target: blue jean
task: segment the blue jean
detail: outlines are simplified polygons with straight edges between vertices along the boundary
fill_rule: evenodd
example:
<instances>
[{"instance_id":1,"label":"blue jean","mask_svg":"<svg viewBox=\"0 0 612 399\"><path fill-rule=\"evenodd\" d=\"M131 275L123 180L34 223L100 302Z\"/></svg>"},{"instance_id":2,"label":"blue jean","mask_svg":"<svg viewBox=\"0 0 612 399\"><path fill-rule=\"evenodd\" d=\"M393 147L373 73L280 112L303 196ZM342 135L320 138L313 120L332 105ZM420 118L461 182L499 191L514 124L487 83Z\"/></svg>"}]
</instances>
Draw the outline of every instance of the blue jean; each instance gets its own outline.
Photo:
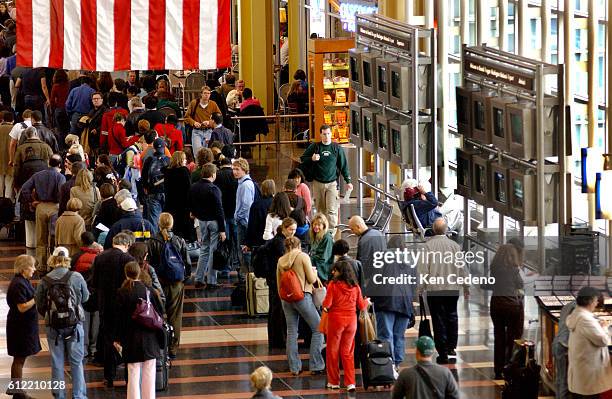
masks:
<instances>
[{"instance_id":1,"label":"blue jean","mask_svg":"<svg viewBox=\"0 0 612 399\"><path fill-rule=\"evenodd\" d=\"M399 366L402 362L404 358L405 348L405 332L409 323L409 317L403 314L391 311L380 311L376 310L377 334L380 340L389 342L393 352L393 358L395 366Z\"/></svg>"},{"instance_id":2,"label":"blue jean","mask_svg":"<svg viewBox=\"0 0 612 399\"><path fill-rule=\"evenodd\" d=\"M64 374L64 353L67 351L71 368L72 392L72 398L77 399L87 399L83 365L85 336L82 323L78 323L76 327L76 333L70 339L66 340L58 334L56 330L49 327L46 327L49 350L51 354L52 370L52 381L66 381ZM57 399L66 399L66 389L63 390L53 390L53 396Z\"/></svg>"},{"instance_id":3,"label":"blue jean","mask_svg":"<svg viewBox=\"0 0 612 399\"><path fill-rule=\"evenodd\" d=\"M240 270L241 274L245 274L249 271L251 260L251 252L243 252L240 246L242 245L246 245L247 233L247 225L241 224L243 223L236 221L237 231L237 238L238 244L239 254L241 258L241 268Z\"/></svg>"},{"instance_id":4,"label":"blue jean","mask_svg":"<svg viewBox=\"0 0 612 399\"><path fill-rule=\"evenodd\" d=\"M87 114L82 114L78 112L74 112L71 116L70 123L70 133L75 134L79 134L79 130L77 125L80 118Z\"/></svg>"},{"instance_id":5,"label":"blue jean","mask_svg":"<svg viewBox=\"0 0 612 399\"><path fill-rule=\"evenodd\" d=\"M192 135L191 140L194 157L197 157L197 154L200 148L207 147L207 142L210 138L212 134L212 130L210 129L203 130L194 128L192 131Z\"/></svg>"},{"instance_id":6,"label":"blue jean","mask_svg":"<svg viewBox=\"0 0 612 399\"><path fill-rule=\"evenodd\" d=\"M152 226L152 232L158 232L158 225L159 217L162 212L165 201L165 193L158 193L156 194L150 194L146 195L143 208L143 214L144 218L150 222Z\"/></svg>"},{"instance_id":7,"label":"blue jean","mask_svg":"<svg viewBox=\"0 0 612 399\"><path fill-rule=\"evenodd\" d=\"M298 328L300 315L306 322L311 329L312 334L310 344L310 354L309 367L310 371L319 371L325 369L325 363L321 354L323 339L323 335L318 329L320 321L320 317L312 301L312 294L306 293L301 301L291 303L281 300L287 324L287 335L286 350L290 371L294 373L301 371L302 365L298 350Z\"/></svg>"},{"instance_id":8,"label":"blue jean","mask_svg":"<svg viewBox=\"0 0 612 399\"><path fill-rule=\"evenodd\" d=\"M240 265L240 259L239 255L240 251L240 247L238 241L237 225L234 218L226 218L226 236L229 241L231 250L230 254L230 258L228 261L228 270L238 270Z\"/></svg>"},{"instance_id":9,"label":"blue jean","mask_svg":"<svg viewBox=\"0 0 612 399\"><path fill-rule=\"evenodd\" d=\"M219 238L219 229L217 221L207 221L199 220L199 226L201 234L201 241L200 254L198 260L195 278L195 282L204 282L205 275L208 284L217 284L217 272L213 267L213 258L212 254L217 247Z\"/></svg>"},{"instance_id":10,"label":"blue jean","mask_svg":"<svg viewBox=\"0 0 612 399\"><path fill-rule=\"evenodd\" d=\"M557 342L553 342L553 347L552 347L555 364L555 384L556 392L555 399L571 399L572 395L569 390L567 377L568 371L568 348Z\"/></svg>"}]
</instances>

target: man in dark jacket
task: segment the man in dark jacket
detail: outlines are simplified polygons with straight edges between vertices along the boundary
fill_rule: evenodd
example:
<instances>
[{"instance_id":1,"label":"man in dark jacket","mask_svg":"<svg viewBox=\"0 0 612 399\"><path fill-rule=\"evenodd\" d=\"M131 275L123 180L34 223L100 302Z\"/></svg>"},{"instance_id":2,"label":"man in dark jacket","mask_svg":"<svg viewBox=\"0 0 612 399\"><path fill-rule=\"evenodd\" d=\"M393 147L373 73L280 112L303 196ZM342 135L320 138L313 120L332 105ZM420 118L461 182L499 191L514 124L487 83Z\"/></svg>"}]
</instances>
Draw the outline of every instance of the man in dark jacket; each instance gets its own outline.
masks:
<instances>
[{"instance_id":1,"label":"man in dark jacket","mask_svg":"<svg viewBox=\"0 0 612 399\"><path fill-rule=\"evenodd\" d=\"M156 138L153 142L154 154L146 158L143 165L141 182L145 193L143 210L144 216L151 224L153 231L157 231L157 227L159 216L164 208L165 202L164 179L163 169L169 165L170 161L169 157L165 155L165 141L160 138Z\"/></svg>"},{"instance_id":2,"label":"man in dark jacket","mask_svg":"<svg viewBox=\"0 0 612 399\"><path fill-rule=\"evenodd\" d=\"M158 100L155 96L147 96L144 100L144 104L146 108L145 112L140 116L139 120L146 120L149 122L151 129L154 129L157 124L164 124L165 120L165 116L161 112L156 109Z\"/></svg>"},{"instance_id":3,"label":"man in dark jacket","mask_svg":"<svg viewBox=\"0 0 612 399\"><path fill-rule=\"evenodd\" d=\"M116 375L117 356L113 345L113 339L115 331L115 316L114 311L116 307L117 291L121 286L125 278L124 271L125 264L135 259L127 252L132 239L128 234L118 233L112 237L112 247L99 254L95 259L91 267L92 281L92 287L97 298L98 308L100 315L100 326L99 330L97 348L104 348L103 354L105 386L112 387Z\"/></svg>"},{"instance_id":4,"label":"man in dark jacket","mask_svg":"<svg viewBox=\"0 0 612 399\"><path fill-rule=\"evenodd\" d=\"M132 231L137 241L146 241L150 239L152 235L153 228L147 219L143 219L142 215L138 210L136 202L130 197L121 201L120 208L123 212L123 214L119 220L112 225L106 237L104 247L105 249L109 249L113 244L114 237L124 230L128 230Z\"/></svg>"},{"instance_id":5,"label":"man in dark jacket","mask_svg":"<svg viewBox=\"0 0 612 399\"><path fill-rule=\"evenodd\" d=\"M416 278L415 265L396 260L392 262L385 262L380 271L381 277L403 278L407 276L414 276L415 284L385 284L375 277L369 291L375 310L378 339L389 342L392 349L396 373L399 373L399 365L403 362L405 351L405 330L414 324L414 314L412 304L416 286ZM387 250L395 254L397 248L402 252L405 247L402 235L393 235L389 241Z\"/></svg>"},{"instance_id":6,"label":"man in dark jacket","mask_svg":"<svg viewBox=\"0 0 612 399\"><path fill-rule=\"evenodd\" d=\"M50 146L54 153L59 153L59 147L57 139L54 133L43 124L43 117L41 111L33 111L31 115L32 126L38 131L39 138Z\"/></svg>"},{"instance_id":7,"label":"man in dark jacket","mask_svg":"<svg viewBox=\"0 0 612 399\"><path fill-rule=\"evenodd\" d=\"M202 167L202 177L199 181L192 185L189 194L189 208L193 217L197 218L201 234L201 246L195 278L195 287L200 288L205 285L204 281L206 276L206 282L210 288L217 288L217 271L213 269L213 253L217 247L220 238L222 242L226 239L225 228L225 219L223 207L221 199L221 192L219 188L213 184L216 178L216 166L212 164L207 164Z\"/></svg>"},{"instance_id":8,"label":"man in dark jacket","mask_svg":"<svg viewBox=\"0 0 612 399\"><path fill-rule=\"evenodd\" d=\"M27 180L35 173L46 168L49 160L53 154L51 147L39 138L37 130L33 127L29 127L21 134L26 138L25 142L17 147L14 159L14 187L18 190L23 184Z\"/></svg>"},{"instance_id":9,"label":"man in dark jacket","mask_svg":"<svg viewBox=\"0 0 612 399\"><path fill-rule=\"evenodd\" d=\"M236 222L234 216L236 201L236 195L238 183L233 174L232 170L231 159L224 157L220 161L220 168L217 173L214 183L221 191L221 196L225 219L226 229L226 236L229 241L231 252L229 263L230 270L238 270L240 265L239 252L240 250L238 242Z\"/></svg>"},{"instance_id":10,"label":"man in dark jacket","mask_svg":"<svg viewBox=\"0 0 612 399\"><path fill-rule=\"evenodd\" d=\"M370 285L373 275L377 269L372 268L373 263L376 252L381 252L385 251L387 247L384 235L378 230L369 228L361 216L355 215L349 221L349 226L352 232L359 237L356 259L361 262L364 268L364 287L365 285L364 295L369 295Z\"/></svg>"},{"instance_id":11,"label":"man in dark jacket","mask_svg":"<svg viewBox=\"0 0 612 399\"><path fill-rule=\"evenodd\" d=\"M218 141L225 145L229 144L233 144L234 136L233 132L227 128L223 126L223 114L214 112L211 117L214 127L212 131L210 142Z\"/></svg>"}]
</instances>

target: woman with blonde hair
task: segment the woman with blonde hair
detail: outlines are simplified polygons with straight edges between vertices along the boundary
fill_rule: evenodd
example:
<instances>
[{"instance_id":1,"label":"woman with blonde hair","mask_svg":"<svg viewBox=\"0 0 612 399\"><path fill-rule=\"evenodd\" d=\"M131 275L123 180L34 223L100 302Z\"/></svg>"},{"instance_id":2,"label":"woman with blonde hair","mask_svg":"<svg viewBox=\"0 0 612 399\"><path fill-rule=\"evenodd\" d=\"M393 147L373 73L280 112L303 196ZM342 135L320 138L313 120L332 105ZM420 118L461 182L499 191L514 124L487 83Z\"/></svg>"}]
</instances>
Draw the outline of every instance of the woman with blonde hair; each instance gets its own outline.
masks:
<instances>
[{"instance_id":1,"label":"woman with blonde hair","mask_svg":"<svg viewBox=\"0 0 612 399\"><path fill-rule=\"evenodd\" d=\"M188 193L191 185L190 174L186 166L186 154L182 151L175 151L171 158L170 165L164 171L164 179L165 197L164 212L170 213L174 218L174 232L189 241L193 241L195 236L192 219L190 217L188 207Z\"/></svg>"},{"instance_id":2,"label":"woman with blonde hair","mask_svg":"<svg viewBox=\"0 0 612 399\"><path fill-rule=\"evenodd\" d=\"M70 190L70 198L77 198L83 203L79 213L85 222L86 229L90 231L93 218L93 212L95 205L101 198L99 190L93 183L93 175L86 169L84 169L79 171L76 178L75 185Z\"/></svg>"},{"instance_id":3,"label":"woman with blonde hair","mask_svg":"<svg viewBox=\"0 0 612 399\"><path fill-rule=\"evenodd\" d=\"M113 346L122 354L123 361L127 364L128 376L127 399L155 399L156 358L160 355L161 346L158 337L159 333L140 324L131 317L138 304L142 300L150 300L155 310L159 315L163 315L163 307L155 294L154 296L140 279L141 268L137 262L129 262L123 267L126 279L121 287L117 292L116 327Z\"/></svg>"},{"instance_id":4,"label":"woman with blonde hair","mask_svg":"<svg viewBox=\"0 0 612 399\"><path fill-rule=\"evenodd\" d=\"M312 220L311 224L310 237L311 245L310 252L310 256L312 263L317 269L318 277L325 283L329 279L329 274L333 261L333 256L332 252L333 244L333 239L331 231L329 229L329 224L325 215L321 213L317 213Z\"/></svg>"},{"instance_id":5,"label":"woman with blonde hair","mask_svg":"<svg viewBox=\"0 0 612 399\"><path fill-rule=\"evenodd\" d=\"M79 398L86 398L86 385L84 375L83 363L85 344L83 323L85 315L82 305L89 299L89 292L84 279L80 273L69 270L71 263L68 248L57 246L48 260L48 265L51 270L41 281L36 290L36 303L41 305L38 309L39 313L44 316L47 324L46 330L48 346L51 356L51 376L53 381L64 381L64 363L65 353L69 354L68 359L71 365L72 397ZM74 326L60 329L50 326L50 320L53 313L47 302L49 288L58 281L66 281L76 301L75 316L77 321ZM64 388L63 393L58 390L53 390L53 397L63 397L66 393Z\"/></svg>"},{"instance_id":6,"label":"woman with blonde hair","mask_svg":"<svg viewBox=\"0 0 612 399\"><path fill-rule=\"evenodd\" d=\"M172 341L169 345L169 356L175 359L180 340L180 336L182 324L183 305L184 297L184 280L190 277L191 271L191 266L186 243L184 239L172 233L174 220L170 213L164 212L160 214L158 226L160 231L148 242L149 254L149 259L157 274L166 298L165 307L168 323L172 325L174 329L174 336ZM168 242L179 256L181 261L176 264L170 265L162 261L164 251Z\"/></svg>"},{"instance_id":7,"label":"woman with blonde hair","mask_svg":"<svg viewBox=\"0 0 612 399\"><path fill-rule=\"evenodd\" d=\"M39 337L39 329L36 303L34 298L35 291L30 281L35 271L35 258L28 255L19 255L16 259L14 265L14 275L7 290L6 299L9 309L6 324L7 355L14 357L11 367L11 380L18 383L23 376L23 367L27 357L37 354L41 349ZM19 393L15 392L14 398L18 398Z\"/></svg>"},{"instance_id":8,"label":"woman with blonde hair","mask_svg":"<svg viewBox=\"0 0 612 399\"><path fill-rule=\"evenodd\" d=\"M77 198L71 198L67 204L66 211L57 219L55 227L55 242L57 246L62 246L68 248L70 257L77 254L81 245L81 235L85 230L85 221L79 214L82 204L81 200Z\"/></svg>"}]
</instances>

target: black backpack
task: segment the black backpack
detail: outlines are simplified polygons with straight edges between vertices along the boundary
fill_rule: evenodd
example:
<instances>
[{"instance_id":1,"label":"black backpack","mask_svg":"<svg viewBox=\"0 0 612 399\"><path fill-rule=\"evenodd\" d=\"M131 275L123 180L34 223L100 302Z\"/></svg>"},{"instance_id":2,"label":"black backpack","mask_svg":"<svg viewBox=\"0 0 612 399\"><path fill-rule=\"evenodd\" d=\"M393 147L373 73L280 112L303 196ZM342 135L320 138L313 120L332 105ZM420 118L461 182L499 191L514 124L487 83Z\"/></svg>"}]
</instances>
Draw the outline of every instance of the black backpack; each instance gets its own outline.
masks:
<instances>
[{"instance_id":1,"label":"black backpack","mask_svg":"<svg viewBox=\"0 0 612 399\"><path fill-rule=\"evenodd\" d=\"M164 175L162 169L168 165L168 158L164 155L152 155L152 160L149 166L147 183L150 190L157 191L163 191Z\"/></svg>"},{"instance_id":2,"label":"black backpack","mask_svg":"<svg viewBox=\"0 0 612 399\"><path fill-rule=\"evenodd\" d=\"M250 177L246 179L242 182L249 180L252 181L254 188L254 201L252 202L255 202L262 198L262 195L261 190L258 184Z\"/></svg>"},{"instance_id":3,"label":"black backpack","mask_svg":"<svg viewBox=\"0 0 612 399\"><path fill-rule=\"evenodd\" d=\"M43 277L43 281L47 283L47 292L44 312L48 315L48 322L50 327L58 331L62 335L67 338L66 331L70 336L80 319L80 311L75 292L70 285L69 281L73 272L67 271L61 279L54 279L48 276Z\"/></svg>"}]
</instances>

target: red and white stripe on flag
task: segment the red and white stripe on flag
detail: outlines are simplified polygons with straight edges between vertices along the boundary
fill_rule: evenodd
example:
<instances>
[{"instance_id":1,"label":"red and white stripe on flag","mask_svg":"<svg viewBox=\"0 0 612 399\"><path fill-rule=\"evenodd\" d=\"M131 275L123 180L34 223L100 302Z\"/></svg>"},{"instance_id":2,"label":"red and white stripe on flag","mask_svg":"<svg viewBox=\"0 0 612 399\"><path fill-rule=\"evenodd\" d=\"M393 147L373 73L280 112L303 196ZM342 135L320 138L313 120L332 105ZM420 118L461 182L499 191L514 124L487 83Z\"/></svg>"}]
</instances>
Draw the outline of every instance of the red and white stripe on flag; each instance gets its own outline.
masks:
<instances>
[{"instance_id":1,"label":"red and white stripe on flag","mask_svg":"<svg viewBox=\"0 0 612 399\"><path fill-rule=\"evenodd\" d=\"M231 0L17 0L17 64L21 66L62 68L72 70L89 70L106 71L168 69L172 70L225 68L231 66L230 23Z\"/></svg>"}]
</instances>

